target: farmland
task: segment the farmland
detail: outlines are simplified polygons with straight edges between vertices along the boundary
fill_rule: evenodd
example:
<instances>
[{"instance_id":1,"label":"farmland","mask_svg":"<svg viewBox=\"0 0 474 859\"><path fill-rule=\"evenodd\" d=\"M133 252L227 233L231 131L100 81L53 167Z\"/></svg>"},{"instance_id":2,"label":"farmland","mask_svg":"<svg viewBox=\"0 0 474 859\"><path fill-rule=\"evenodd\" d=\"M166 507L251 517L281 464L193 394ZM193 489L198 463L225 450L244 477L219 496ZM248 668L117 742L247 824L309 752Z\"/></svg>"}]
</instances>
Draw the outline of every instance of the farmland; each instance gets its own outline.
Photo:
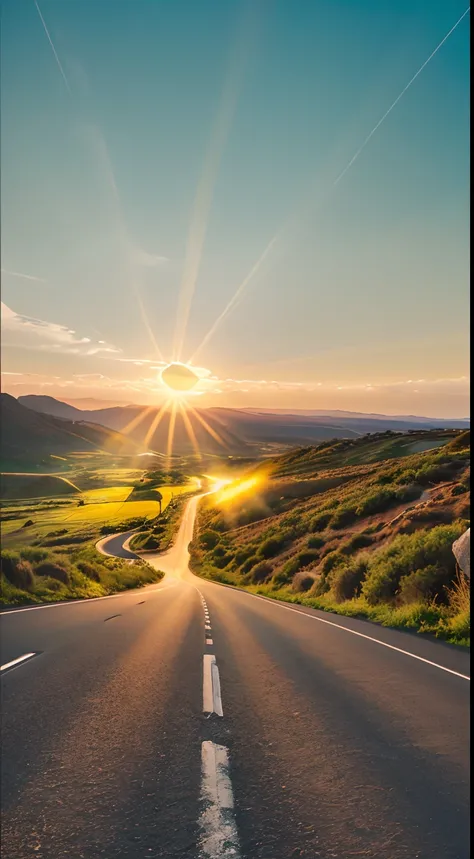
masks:
<instances>
[{"instance_id":1,"label":"farmland","mask_svg":"<svg viewBox=\"0 0 474 859\"><path fill-rule=\"evenodd\" d=\"M74 454L62 460L68 467L68 474L41 475L9 474L4 476L1 509L2 547L2 601L8 605L104 595L129 587L134 587L157 580L161 575L141 560L131 564L119 559L105 558L96 551L95 543L105 534L134 528L156 528L159 522L162 532L173 534L167 510L173 508L172 522L177 522L179 498L196 491L198 484L190 475L176 469L169 472L170 481L166 481L167 473L148 472L142 468L130 468L129 461L110 457Z\"/></svg>"}]
</instances>

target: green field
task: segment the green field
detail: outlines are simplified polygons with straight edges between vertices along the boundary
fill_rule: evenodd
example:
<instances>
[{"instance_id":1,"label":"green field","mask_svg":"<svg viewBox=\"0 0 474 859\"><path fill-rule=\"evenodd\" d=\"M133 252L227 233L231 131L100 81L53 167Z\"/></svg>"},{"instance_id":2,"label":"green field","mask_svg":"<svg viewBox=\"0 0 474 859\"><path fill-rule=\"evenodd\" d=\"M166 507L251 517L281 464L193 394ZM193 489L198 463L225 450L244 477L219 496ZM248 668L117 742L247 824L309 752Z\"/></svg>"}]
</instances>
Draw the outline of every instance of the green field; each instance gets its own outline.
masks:
<instances>
[{"instance_id":1,"label":"green field","mask_svg":"<svg viewBox=\"0 0 474 859\"><path fill-rule=\"evenodd\" d=\"M70 499L48 497L36 499L3 501L1 513L1 526L3 547L14 548L31 545L48 545L52 541L57 542L61 537L61 543L78 542L82 535L85 541L99 539L101 526L117 524L139 518L153 520L160 514L160 506L156 490L147 491L152 497L140 498L140 490L134 490L133 486L110 485L94 489L88 489ZM196 485L193 481L185 485L159 486L161 497L161 513L165 511L172 498L195 490Z\"/></svg>"}]
</instances>

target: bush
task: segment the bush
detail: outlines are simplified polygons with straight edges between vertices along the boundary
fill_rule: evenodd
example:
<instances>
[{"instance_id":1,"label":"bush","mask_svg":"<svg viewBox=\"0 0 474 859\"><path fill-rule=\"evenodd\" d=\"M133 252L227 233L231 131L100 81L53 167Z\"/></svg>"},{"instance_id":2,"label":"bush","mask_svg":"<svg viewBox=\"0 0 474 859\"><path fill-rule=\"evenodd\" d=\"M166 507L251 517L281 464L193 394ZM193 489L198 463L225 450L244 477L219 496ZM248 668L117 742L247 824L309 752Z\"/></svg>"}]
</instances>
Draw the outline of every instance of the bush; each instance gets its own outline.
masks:
<instances>
[{"instance_id":1,"label":"bush","mask_svg":"<svg viewBox=\"0 0 474 859\"><path fill-rule=\"evenodd\" d=\"M3 574L10 584L19 589L28 591L33 589L35 581L34 576L33 569L30 562L21 558L17 553L4 551L1 555L1 568Z\"/></svg>"},{"instance_id":2,"label":"bush","mask_svg":"<svg viewBox=\"0 0 474 859\"><path fill-rule=\"evenodd\" d=\"M217 545L220 539L220 535L215 531L210 529L203 532L199 537L199 543L205 550L209 550L214 549Z\"/></svg>"},{"instance_id":3,"label":"bush","mask_svg":"<svg viewBox=\"0 0 474 859\"><path fill-rule=\"evenodd\" d=\"M341 507L334 512L330 525L333 530L343 528L351 524L355 521L357 515L354 507L349 506L347 507Z\"/></svg>"},{"instance_id":4,"label":"bush","mask_svg":"<svg viewBox=\"0 0 474 859\"><path fill-rule=\"evenodd\" d=\"M49 557L50 553L45 549L33 547L25 547L20 550L21 557L31 562L38 562L44 560Z\"/></svg>"},{"instance_id":5,"label":"bush","mask_svg":"<svg viewBox=\"0 0 474 859\"><path fill-rule=\"evenodd\" d=\"M468 487L466 485L462 484L457 484L452 488L451 495L454 496L458 496L463 494L469 491Z\"/></svg>"},{"instance_id":6,"label":"bush","mask_svg":"<svg viewBox=\"0 0 474 859\"><path fill-rule=\"evenodd\" d=\"M265 581L272 575L273 570L272 565L265 561L262 561L252 568L251 577L253 583L257 584L261 583Z\"/></svg>"},{"instance_id":7,"label":"bush","mask_svg":"<svg viewBox=\"0 0 474 859\"><path fill-rule=\"evenodd\" d=\"M368 558L359 557L344 567L335 569L331 577L331 589L337 602L342 602L359 596L363 582L367 572L368 562Z\"/></svg>"},{"instance_id":8,"label":"bush","mask_svg":"<svg viewBox=\"0 0 474 859\"><path fill-rule=\"evenodd\" d=\"M278 537L271 537L262 543L258 550L258 555L266 559L271 558L278 554L284 545L284 540L282 536Z\"/></svg>"},{"instance_id":9,"label":"bush","mask_svg":"<svg viewBox=\"0 0 474 859\"><path fill-rule=\"evenodd\" d=\"M432 565L436 565L446 569L453 580L455 572L455 561L452 549L453 541L463 533L464 523L460 521L451 525L439 525L426 531L417 531L412 534L400 534L387 546L372 555L367 576L362 589L363 594L370 606L385 601L393 601L402 578Z\"/></svg>"},{"instance_id":10,"label":"bush","mask_svg":"<svg viewBox=\"0 0 474 859\"><path fill-rule=\"evenodd\" d=\"M408 575L402 576L400 581L399 598L402 603L423 602L431 602L436 596L440 602L448 602L448 597L446 590L447 586L453 582L453 570L436 564L431 564Z\"/></svg>"},{"instance_id":11,"label":"bush","mask_svg":"<svg viewBox=\"0 0 474 859\"><path fill-rule=\"evenodd\" d=\"M244 548L238 550L235 555L235 561L239 566L245 562L250 556L254 554L254 548L253 546Z\"/></svg>"},{"instance_id":12,"label":"bush","mask_svg":"<svg viewBox=\"0 0 474 859\"><path fill-rule=\"evenodd\" d=\"M395 493L396 499L403 502L408 501L416 500L421 497L422 492L421 487L413 483L410 483L405 485L398 488Z\"/></svg>"},{"instance_id":13,"label":"bush","mask_svg":"<svg viewBox=\"0 0 474 859\"><path fill-rule=\"evenodd\" d=\"M241 566L241 572L244 574L248 572L258 563L260 559L257 555L251 555Z\"/></svg>"},{"instance_id":14,"label":"bush","mask_svg":"<svg viewBox=\"0 0 474 859\"><path fill-rule=\"evenodd\" d=\"M364 517L385 511L395 504L397 500L397 495L392 489L382 488L365 497L358 506L356 512L357 516Z\"/></svg>"},{"instance_id":15,"label":"bush","mask_svg":"<svg viewBox=\"0 0 474 859\"><path fill-rule=\"evenodd\" d=\"M301 551L297 554L296 558L298 562L298 568L300 569L308 566L315 563L319 558L319 554L317 551L310 549Z\"/></svg>"},{"instance_id":16,"label":"bush","mask_svg":"<svg viewBox=\"0 0 474 859\"><path fill-rule=\"evenodd\" d=\"M312 519L310 523L310 530L313 532L319 532L323 531L328 527L331 522L333 514L330 512L321 512Z\"/></svg>"},{"instance_id":17,"label":"bush","mask_svg":"<svg viewBox=\"0 0 474 859\"><path fill-rule=\"evenodd\" d=\"M315 535L317 536L312 536L308 538L307 543L308 548L315 549L319 549L324 546L326 541L322 537Z\"/></svg>"},{"instance_id":18,"label":"bush","mask_svg":"<svg viewBox=\"0 0 474 859\"><path fill-rule=\"evenodd\" d=\"M298 593L302 592L306 592L310 590L313 585L315 580L314 577L306 573L297 573L294 578L292 584L293 590Z\"/></svg>"},{"instance_id":19,"label":"bush","mask_svg":"<svg viewBox=\"0 0 474 859\"><path fill-rule=\"evenodd\" d=\"M285 570L285 566L274 574L272 578L272 583L275 588L279 588L284 586L288 584L292 581L293 574Z\"/></svg>"},{"instance_id":20,"label":"bush","mask_svg":"<svg viewBox=\"0 0 474 859\"><path fill-rule=\"evenodd\" d=\"M92 580L98 582L100 581L100 567L91 563L87 561L79 561L77 564L77 568L85 575Z\"/></svg>"},{"instance_id":21,"label":"bush","mask_svg":"<svg viewBox=\"0 0 474 859\"><path fill-rule=\"evenodd\" d=\"M35 573L39 576L47 576L56 579L64 584L69 585L70 583L70 574L68 569L56 563L49 561L45 561L35 567Z\"/></svg>"},{"instance_id":22,"label":"bush","mask_svg":"<svg viewBox=\"0 0 474 859\"><path fill-rule=\"evenodd\" d=\"M22 527L24 528L29 527L33 525L34 525L34 521L30 519L26 521L25 521Z\"/></svg>"},{"instance_id":23,"label":"bush","mask_svg":"<svg viewBox=\"0 0 474 859\"><path fill-rule=\"evenodd\" d=\"M350 554L354 551L370 546L374 542L374 538L368 534L363 532L358 533L353 535L347 543L342 546L340 550L346 554Z\"/></svg>"}]
</instances>

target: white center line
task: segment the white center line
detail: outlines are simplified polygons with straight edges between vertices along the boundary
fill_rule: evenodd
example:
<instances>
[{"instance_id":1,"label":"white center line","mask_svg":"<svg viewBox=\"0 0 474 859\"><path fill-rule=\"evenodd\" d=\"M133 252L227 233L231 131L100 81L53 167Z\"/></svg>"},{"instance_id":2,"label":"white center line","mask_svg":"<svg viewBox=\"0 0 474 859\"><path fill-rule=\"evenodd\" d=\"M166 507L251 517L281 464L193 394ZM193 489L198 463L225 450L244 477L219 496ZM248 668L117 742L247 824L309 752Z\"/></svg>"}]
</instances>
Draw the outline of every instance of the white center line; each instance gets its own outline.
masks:
<instances>
[{"instance_id":1,"label":"white center line","mask_svg":"<svg viewBox=\"0 0 474 859\"><path fill-rule=\"evenodd\" d=\"M205 644L208 645L213 645L213 640L210 638L206 638Z\"/></svg>"},{"instance_id":2,"label":"white center line","mask_svg":"<svg viewBox=\"0 0 474 859\"><path fill-rule=\"evenodd\" d=\"M5 671L30 659L37 654L34 652L30 652L19 657L11 661L0 666L0 670L1 672Z\"/></svg>"},{"instance_id":3,"label":"white center line","mask_svg":"<svg viewBox=\"0 0 474 859\"><path fill-rule=\"evenodd\" d=\"M208 713L214 713L219 716L223 717L223 710L221 696L219 672L214 654L205 654L203 657L203 712Z\"/></svg>"},{"instance_id":4,"label":"white center line","mask_svg":"<svg viewBox=\"0 0 474 859\"><path fill-rule=\"evenodd\" d=\"M211 859L237 859L241 856L237 830L233 812L234 806L234 800L229 770L229 756L227 748L205 740L202 744L202 767L201 800L203 807L199 820L201 835L199 846L201 856Z\"/></svg>"}]
</instances>

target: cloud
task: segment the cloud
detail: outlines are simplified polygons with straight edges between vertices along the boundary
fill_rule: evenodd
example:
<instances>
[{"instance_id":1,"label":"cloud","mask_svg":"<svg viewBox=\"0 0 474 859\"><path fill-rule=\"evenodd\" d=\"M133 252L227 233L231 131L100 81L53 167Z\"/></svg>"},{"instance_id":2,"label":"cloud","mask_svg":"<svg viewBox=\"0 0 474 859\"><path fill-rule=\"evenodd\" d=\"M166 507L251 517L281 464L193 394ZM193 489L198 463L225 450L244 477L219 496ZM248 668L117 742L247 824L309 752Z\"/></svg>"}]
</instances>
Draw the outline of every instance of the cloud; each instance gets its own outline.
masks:
<instances>
[{"instance_id":1,"label":"cloud","mask_svg":"<svg viewBox=\"0 0 474 859\"><path fill-rule=\"evenodd\" d=\"M62 325L22 315L17 313L2 302L1 306L2 314L2 334L4 346L12 346L18 348L53 352L61 354L95 355L101 353L116 353L121 351L106 343L94 343L89 337L77 337L74 330Z\"/></svg>"}]
</instances>

